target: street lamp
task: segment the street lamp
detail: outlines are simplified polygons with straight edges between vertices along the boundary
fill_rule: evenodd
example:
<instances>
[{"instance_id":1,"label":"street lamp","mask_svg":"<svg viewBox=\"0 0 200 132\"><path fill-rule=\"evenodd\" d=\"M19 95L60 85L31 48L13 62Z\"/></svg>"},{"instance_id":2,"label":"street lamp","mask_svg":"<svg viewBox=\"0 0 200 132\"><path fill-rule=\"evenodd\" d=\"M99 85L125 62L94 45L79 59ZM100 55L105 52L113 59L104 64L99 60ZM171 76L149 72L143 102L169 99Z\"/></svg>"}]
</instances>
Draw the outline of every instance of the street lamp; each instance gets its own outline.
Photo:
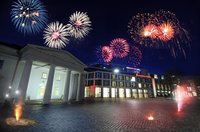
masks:
<instances>
[{"instance_id":1,"label":"street lamp","mask_svg":"<svg viewBox=\"0 0 200 132\"><path fill-rule=\"evenodd\" d=\"M114 69L114 74L118 75L118 74L120 70L117 68ZM115 102L116 102L117 90L116 92L117 88L117 82L116 82L115 95ZM117 77L118 79L118 76Z\"/></svg>"}]
</instances>

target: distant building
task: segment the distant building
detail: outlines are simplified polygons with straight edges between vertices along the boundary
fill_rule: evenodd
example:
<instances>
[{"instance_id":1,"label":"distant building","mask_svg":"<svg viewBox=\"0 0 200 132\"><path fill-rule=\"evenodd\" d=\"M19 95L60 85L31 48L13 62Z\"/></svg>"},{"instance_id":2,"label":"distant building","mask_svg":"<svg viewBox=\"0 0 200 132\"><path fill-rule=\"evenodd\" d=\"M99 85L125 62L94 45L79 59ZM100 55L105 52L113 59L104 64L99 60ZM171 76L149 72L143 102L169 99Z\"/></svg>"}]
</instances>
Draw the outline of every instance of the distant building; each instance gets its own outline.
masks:
<instances>
[{"instance_id":1,"label":"distant building","mask_svg":"<svg viewBox=\"0 0 200 132\"><path fill-rule=\"evenodd\" d=\"M194 77L190 76L177 76L173 75L172 77L172 81L174 89L179 85L180 86L184 88L185 92L186 95L191 97L195 96L194 97L198 95L198 86L196 86L194 81ZM175 94L175 91L172 93Z\"/></svg>"},{"instance_id":2,"label":"distant building","mask_svg":"<svg viewBox=\"0 0 200 132\"><path fill-rule=\"evenodd\" d=\"M41 100L44 104L49 103L54 100L61 100L65 102L72 101L78 101L84 99L84 83L85 78L84 69L87 66L67 51L54 49L40 46L32 45L29 44L23 48L16 48L10 47L6 45L1 44L0 47L0 102L4 101L5 99L22 97L22 99L26 101L29 100Z\"/></svg>"},{"instance_id":3,"label":"distant building","mask_svg":"<svg viewBox=\"0 0 200 132\"><path fill-rule=\"evenodd\" d=\"M110 69L110 68L89 67L84 70L88 71L86 72L85 93L85 97L91 97L112 98L137 98L160 97L164 97L171 96L172 90L171 85L166 83L164 76L154 75L150 75L149 73L141 74L142 70L134 68L128 68L128 70L122 69L121 69L119 73L115 73L113 72L114 68ZM134 72L136 71L134 70L138 71L140 72Z\"/></svg>"}]
</instances>

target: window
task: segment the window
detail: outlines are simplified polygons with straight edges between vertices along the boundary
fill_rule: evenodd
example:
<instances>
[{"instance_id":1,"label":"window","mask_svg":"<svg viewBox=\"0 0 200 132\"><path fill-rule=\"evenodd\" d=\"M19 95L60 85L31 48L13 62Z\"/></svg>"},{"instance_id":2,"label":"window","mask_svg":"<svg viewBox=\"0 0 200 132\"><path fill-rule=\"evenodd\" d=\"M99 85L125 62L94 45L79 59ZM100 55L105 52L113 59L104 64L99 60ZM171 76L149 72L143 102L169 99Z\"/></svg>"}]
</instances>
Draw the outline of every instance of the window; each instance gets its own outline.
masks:
<instances>
[{"instance_id":1,"label":"window","mask_svg":"<svg viewBox=\"0 0 200 132\"><path fill-rule=\"evenodd\" d=\"M112 81L112 86L115 87L116 87L116 83L117 85L116 81Z\"/></svg>"},{"instance_id":2,"label":"window","mask_svg":"<svg viewBox=\"0 0 200 132\"><path fill-rule=\"evenodd\" d=\"M0 69L2 69L4 61L5 60L0 60Z\"/></svg>"},{"instance_id":3,"label":"window","mask_svg":"<svg viewBox=\"0 0 200 132\"><path fill-rule=\"evenodd\" d=\"M142 86L142 84L140 83L138 83L138 87L141 88Z\"/></svg>"},{"instance_id":4,"label":"window","mask_svg":"<svg viewBox=\"0 0 200 132\"><path fill-rule=\"evenodd\" d=\"M117 79L116 75L114 74L112 74L112 79Z\"/></svg>"},{"instance_id":5,"label":"window","mask_svg":"<svg viewBox=\"0 0 200 132\"><path fill-rule=\"evenodd\" d=\"M120 87L124 87L124 82L120 82Z\"/></svg>"},{"instance_id":6,"label":"window","mask_svg":"<svg viewBox=\"0 0 200 132\"><path fill-rule=\"evenodd\" d=\"M141 80L138 76L137 81L138 82L142 81Z\"/></svg>"},{"instance_id":7,"label":"window","mask_svg":"<svg viewBox=\"0 0 200 132\"><path fill-rule=\"evenodd\" d=\"M110 81L108 80L104 80L103 82L103 86L110 86Z\"/></svg>"},{"instance_id":8,"label":"window","mask_svg":"<svg viewBox=\"0 0 200 132\"><path fill-rule=\"evenodd\" d=\"M124 76L120 75L119 76L119 80L124 80Z\"/></svg>"},{"instance_id":9,"label":"window","mask_svg":"<svg viewBox=\"0 0 200 132\"><path fill-rule=\"evenodd\" d=\"M157 84L157 88L159 91L160 87L159 84Z\"/></svg>"},{"instance_id":10,"label":"window","mask_svg":"<svg viewBox=\"0 0 200 132\"><path fill-rule=\"evenodd\" d=\"M94 85L93 84L93 80L88 80L88 86Z\"/></svg>"},{"instance_id":11,"label":"window","mask_svg":"<svg viewBox=\"0 0 200 132\"><path fill-rule=\"evenodd\" d=\"M124 78L128 81L131 79L129 78L131 77L127 76Z\"/></svg>"},{"instance_id":12,"label":"window","mask_svg":"<svg viewBox=\"0 0 200 132\"><path fill-rule=\"evenodd\" d=\"M108 73L103 73L103 78L105 79L109 79L110 78L110 74Z\"/></svg>"},{"instance_id":13,"label":"window","mask_svg":"<svg viewBox=\"0 0 200 132\"><path fill-rule=\"evenodd\" d=\"M136 80L135 77L132 77L131 80L133 82L137 81Z\"/></svg>"},{"instance_id":14,"label":"window","mask_svg":"<svg viewBox=\"0 0 200 132\"><path fill-rule=\"evenodd\" d=\"M164 80L164 76L162 74L161 79Z\"/></svg>"},{"instance_id":15,"label":"window","mask_svg":"<svg viewBox=\"0 0 200 132\"><path fill-rule=\"evenodd\" d=\"M96 72L95 74L95 78L102 78L102 74L100 72Z\"/></svg>"},{"instance_id":16,"label":"window","mask_svg":"<svg viewBox=\"0 0 200 132\"><path fill-rule=\"evenodd\" d=\"M146 84L144 84L144 88L146 88Z\"/></svg>"},{"instance_id":17,"label":"window","mask_svg":"<svg viewBox=\"0 0 200 132\"><path fill-rule=\"evenodd\" d=\"M158 79L158 77L155 73L154 75L154 78L157 79Z\"/></svg>"},{"instance_id":18,"label":"window","mask_svg":"<svg viewBox=\"0 0 200 132\"><path fill-rule=\"evenodd\" d=\"M88 76L89 80L91 78L94 78L94 73L89 73Z\"/></svg>"},{"instance_id":19,"label":"window","mask_svg":"<svg viewBox=\"0 0 200 132\"><path fill-rule=\"evenodd\" d=\"M103 82L100 80L95 80L95 85L103 85L101 83Z\"/></svg>"},{"instance_id":20,"label":"window","mask_svg":"<svg viewBox=\"0 0 200 132\"><path fill-rule=\"evenodd\" d=\"M130 87L131 86L129 82L126 82L126 87Z\"/></svg>"},{"instance_id":21,"label":"window","mask_svg":"<svg viewBox=\"0 0 200 132\"><path fill-rule=\"evenodd\" d=\"M135 87L136 85L133 81L131 84L131 87Z\"/></svg>"}]
</instances>

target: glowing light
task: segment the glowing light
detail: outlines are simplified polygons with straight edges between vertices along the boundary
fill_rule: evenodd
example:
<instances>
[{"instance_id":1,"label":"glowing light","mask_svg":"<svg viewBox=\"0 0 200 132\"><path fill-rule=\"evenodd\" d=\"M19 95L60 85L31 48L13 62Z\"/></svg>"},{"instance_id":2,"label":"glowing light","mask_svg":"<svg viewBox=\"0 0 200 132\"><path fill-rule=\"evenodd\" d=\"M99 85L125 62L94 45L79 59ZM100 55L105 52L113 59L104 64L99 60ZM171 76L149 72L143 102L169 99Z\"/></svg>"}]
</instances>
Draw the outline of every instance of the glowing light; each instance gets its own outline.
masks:
<instances>
[{"instance_id":1,"label":"glowing light","mask_svg":"<svg viewBox=\"0 0 200 132\"><path fill-rule=\"evenodd\" d=\"M81 12L76 12L72 14L69 19L70 19L69 22L69 24L67 24L67 28L68 26L70 36L71 36L77 39L81 39L85 37L89 32L92 28L91 27L91 22L89 17L88 17L87 13Z\"/></svg>"},{"instance_id":2,"label":"glowing light","mask_svg":"<svg viewBox=\"0 0 200 132\"><path fill-rule=\"evenodd\" d=\"M113 40L112 39L110 46L112 48L113 52L113 56L117 58L123 58L127 56L129 52L129 45L125 39L121 38L117 38Z\"/></svg>"},{"instance_id":3,"label":"glowing light","mask_svg":"<svg viewBox=\"0 0 200 132\"><path fill-rule=\"evenodd\" d=\"M174 36L174 31L173 26L169 23L163 23L163 24L159 26L159 29L161 33L160 32L159 38L164 41L168 41L172 39Z\"/></svg>"},{"instance_id":4,"label":"glowing light","mask_svg":"<svg viewBox=\"0 0 200 132\"><path fill-rule=\"evenodd\" d=\"M153 24L147 24L149 25L145 26L142 32L143 36L145 37L149 37L154 39L157 38L158 34L157 26L156 26Z\"/></svg>"},{"instance_id":5,"label":"glowing light","mask_svg":"<svg viewBox=\"0 0 200 132\"><path fill-rule=\"evenodd\" d=\"M151 114L148 118L148 120L152 121L153 119L154 121L154 118Z\"/></svg>"},{"instance_id":6,"label":"glowing light","mask_svg":"<svg viewBox=\"0 0 200 132\"><path fill-rule=\"evenodd\" d=\"M67 26L65 26L61 23L57 22L52 22L54 23L50 23L49 26L48 24L44 32L44 37L42 38L46 40L45 41L46 45L52 48L57 48L59 49L64 48L69 41L69 39L67 37L69 36Z\"/></svg>"},{"instance_id":7,"label":"glowing light","mask_svg":"<svg viewBox=\"0 0 200 132\"><path fill-rule=\"evenodd\" d=\"M111 62L113 58L113 52L111 48L107 46L103 46L102 49L102 57L105 63L106 62Z\"/></svg>"},{"instance_id":8,"label":"glowing light","mask_svg":"<svg viewBox=\"0 0 200 132\"><path fill-rule=\"evenodd\" d=\"M22 113L22 106L20 104L16 104L15 107L15 115L16 121L19 121L20 117L21 119Z\"/></svg>"},{"instance_id":9,"label":"glowing light","mask_svg":"<svg viewBox=\"0 0 200 132\"><path fill-rule=\"evenodd\" d=\"M116 68L115 70L114 68L114 73L119 73L120 70Z\"/></svg>"},{"instance_id":10,"label":"glowing light","mask_svg":"<svg viewBox=\"0 0 200 132\"><path fill-rule=\"evenodd\" d=\"M18 95L20 92L19 90L16 90L15 93L16 94Z\"/></svg>"},{"instance_id":11,"label":"glowing light","mask_svg":"<svg viewBox=\"0 0 200 132\"><path fill-rule=\"evenodd\" d=\"M9 98L9 94L6 94L5 97L8 98Z\"/></svg>"},{"instance_id":12,"label":"glowing light","mask_svg":"<svg viewBox=\"0 0 200 132\"><path fill-rule=\"evenodd\" d=\"M9 90L10 89L13 87L9 86Z\"/></svg>"},{"instance_id":13,"label":"glowing light","mask_svg":"<svg viewBox=\"0 0 200 132\"><path fill-rule=\"evenodd\" d=\"M41 0L19 0L15 2L14 2L12 6L11 13L11 18L13 23L18 31L23 33L26 34L34 34L38 33L43 29L46 24L48 20L47 19L47 12L43 5L40 1ZM36 22L33 26L32 21L36 21L37 23Z\"/></svg>"},{"instance_id":14,"label":"glowing light","mask_svg":"<svg viewBox=\"0 0 200 132\"><path fill-rule=\"evenodd\" d=\"M175 99L177 103L177 110L178 112L182 111L183 107L183 105L186 101L187 97L187 94L185 93L187 93L184 87L182 86L177 85L177 88L175 90Z\"/></svg>"}]
</instances>

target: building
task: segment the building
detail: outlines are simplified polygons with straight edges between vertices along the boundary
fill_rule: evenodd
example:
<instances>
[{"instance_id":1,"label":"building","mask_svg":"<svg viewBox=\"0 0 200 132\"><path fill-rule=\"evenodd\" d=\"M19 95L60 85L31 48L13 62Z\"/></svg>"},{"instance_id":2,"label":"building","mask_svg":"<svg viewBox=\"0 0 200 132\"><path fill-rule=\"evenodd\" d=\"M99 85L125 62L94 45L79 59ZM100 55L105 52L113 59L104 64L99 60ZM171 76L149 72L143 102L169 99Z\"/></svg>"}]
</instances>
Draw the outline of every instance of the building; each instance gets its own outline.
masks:
<instances>
[{"instance_id":1,"label":"building","mask_svg":"<svg viewBox=\"0 0 200 132\"><path fill-rule=\"evenodd\" d=\"M195 77L193 76L178 76L172 75L171 78L172 86L173 86L175 90L178 85L179 86L183 88L186 96L193 97L198 96L198 91L199 93L198 88L198 84L195 84ZM176 89L175 91L174 89L173 95L175 96L176 94Z\"/></svg>"},{"instance_id":2,"label":"building","mask_svg":"<svg viewBox=\"0 0 200 132\"><path fill-rule=\"evenodd\" d=\"M40 46L32 45L28 44L23 48L16 48L10 47L2 43L0 46L0 102L4 101L6 97L7 98L16 98L20 97L24 100L41 100L44 104L48 104L53 100L61 100L65 102L76 100L75 101L83 100L84 96L84 84L85 80L84 69L87 66L67 51L54 49Z\"/></svg>"},{"instance_id":3,"label":"building","mask_svg":"<svg viewBox=\"0 0 200 132\"><path fill-rule=\"evenodd\" d=\"M132 71L131 72L127 72L127 70L122 68L121 72L113 72L114 69L105 68L105 67L101 68L97 67L91 67L84 69L88 72L86 74L85 91L85 97L90 97L111 98L139 98L158 97L156 96L162 97L171 96L172 90L171 85L166 82L164 78L164 76L155 75L151 75L146 72L143 74L137 69L137 71L136 72ZM128 70L130 70L130 67L128 67Z\"/></svg>"}]
</instances>

